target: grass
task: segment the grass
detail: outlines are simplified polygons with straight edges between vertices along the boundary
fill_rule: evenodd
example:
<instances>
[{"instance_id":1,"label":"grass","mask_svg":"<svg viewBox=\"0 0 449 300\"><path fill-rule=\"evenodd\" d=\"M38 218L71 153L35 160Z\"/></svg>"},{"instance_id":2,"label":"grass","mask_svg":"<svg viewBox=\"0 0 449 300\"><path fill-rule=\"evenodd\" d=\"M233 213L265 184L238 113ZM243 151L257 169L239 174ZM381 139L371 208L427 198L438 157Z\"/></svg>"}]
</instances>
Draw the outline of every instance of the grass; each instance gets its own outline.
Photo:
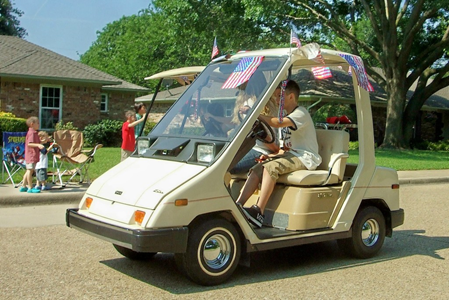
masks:
<instances>
[{"instance_id":1,"label":"grass","mask_svg":"<svg viewBox=\"0 0 449 300\"><path fill-rule=\"evenodd\" d=\"M376 164L379 166L389 167L398 170L421 170L444 169L449 169L449 152L445 151L403 150L376 150ZM90 165L89 172L90 179L98 178L102 174L120 162L120 148L100 148L95 155L95 161ZM359 155L358 150L350 150L349 152L350 156L348 160L349 163L358 163ZM52 158L49 156L49 169L52 170ZM14 177L17 182L21 181L21 177L18 175Z\"/></svg>"},{"instance_id":2,"label":"grass","mask_svg":"<svg viewBox=\"0 0 449 300\"><path fill-rule=\"evenodd\" d=\"M449 152L445 151L408 150L376 150L376 165L395 169L399 171L412 170L426 170L449 169ZM353 163L357 163L359 158L358 150L350 150L348 162Z\"/></svg>"}]
</instances>

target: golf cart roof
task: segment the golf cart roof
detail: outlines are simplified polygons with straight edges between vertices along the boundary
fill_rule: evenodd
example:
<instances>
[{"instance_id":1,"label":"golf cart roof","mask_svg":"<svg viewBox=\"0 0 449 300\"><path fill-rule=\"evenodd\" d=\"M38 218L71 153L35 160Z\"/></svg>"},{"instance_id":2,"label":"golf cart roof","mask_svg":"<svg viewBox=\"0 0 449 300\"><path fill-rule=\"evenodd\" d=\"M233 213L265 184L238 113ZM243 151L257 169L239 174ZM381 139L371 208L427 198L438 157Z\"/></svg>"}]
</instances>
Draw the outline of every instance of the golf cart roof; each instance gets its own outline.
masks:
<instances>
[{"instance_id":1,"label":"golf cart roof","mask_svg":"<svg viewBox=\"0 0 449 300\"><path fill-rule=\"evenodd\" d=\"M190 80L193 80L194 78L197 74L202 72L205 67L206 66L190 66L192 67L187 67L179 68L161 72L148 77L144 78L146 80L159 79L163 78L170 79L177 79L181 76L186 77Z\"/></svg>"},{"instance_id":2,"label":"golf cart roof","mask_svg":"<svg viewBox=\"0 0 449 300\"><path fill-rule=\"evenodd\" d=\"M326 66L349 66L348 62L344 58L339 55L342 54L350 54L339 51L337 51L326 49L321 49L317 43L311 43L298 48L278 48L243 52L239 52L231 57L230 60L240 59L243 57L266 56L277 56L282 57L291 55L293 62L293 68L302 67L313 67L319 65L324 65L316 59L320 52Z\"/></svg>"}]
</instances>

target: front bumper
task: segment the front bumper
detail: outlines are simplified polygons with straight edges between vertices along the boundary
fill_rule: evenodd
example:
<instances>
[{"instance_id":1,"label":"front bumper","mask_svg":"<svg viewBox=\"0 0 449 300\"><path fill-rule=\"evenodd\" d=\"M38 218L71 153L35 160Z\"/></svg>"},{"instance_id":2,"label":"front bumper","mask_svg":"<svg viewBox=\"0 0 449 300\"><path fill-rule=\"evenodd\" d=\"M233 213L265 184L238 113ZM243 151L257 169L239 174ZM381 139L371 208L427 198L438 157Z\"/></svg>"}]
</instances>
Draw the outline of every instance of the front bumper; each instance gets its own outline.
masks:
<instances>
[{"instance_id":1,"label":"front bumper","mask_svg":"<svg viewBox=\"0 0 449 300\"><path fill-rule=\"evenodd\" d=\"M403 224L405 216L403 208L395 211L391 211L391 228L394 228L399 226Z\"/></svg>"},{"instance_id":2,"label":"front bumper","mask_svg":"<svg viewBox=\"0 0 449 300\"><path fill-rule=\"evenodd\" d=\"M188 227L155 229L130 229L108 224L104 222L98 221L79 214L77 209L67 209L66 214L66 225L109 242L125 247L137 252L158 252L181 253L186 252L188 235Z\"/></svg>"}]
</instances>

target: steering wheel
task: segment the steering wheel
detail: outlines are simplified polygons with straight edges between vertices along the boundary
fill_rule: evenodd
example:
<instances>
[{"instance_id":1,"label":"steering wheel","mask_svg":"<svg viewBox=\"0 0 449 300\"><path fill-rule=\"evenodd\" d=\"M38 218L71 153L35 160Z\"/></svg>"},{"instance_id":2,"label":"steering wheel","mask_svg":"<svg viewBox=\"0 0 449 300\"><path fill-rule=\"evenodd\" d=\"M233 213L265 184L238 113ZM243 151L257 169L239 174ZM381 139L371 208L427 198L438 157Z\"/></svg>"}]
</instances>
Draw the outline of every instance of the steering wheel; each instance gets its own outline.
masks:
<instances>
[{"instance_id":1,"label":"steering wheel","mask_svg":"<svg viewBox=\"0 0 449 300\"><path fill-rule=\"evenodd\" d=\"M203 115L201 117L201 122L203 125L206 131L203 135L205 136L205 135L209 134L216 137L225 137L227 136L225 132L223 130L221 126L221 123L214 119L215 118L210 117L207 121Z\"/></svg>"},{"instance_id":2,"label":"steering wheel","mask_svg":"<svg viewBox=\"0 0 449 300\"><path fill-rule=\"evenodd\" d=\"M272 128L264 121L260 119L257 119L253 126L253 131L257 139L265 143L273 143L275 140L275 134Z\"/></svg>"}]
</instances>

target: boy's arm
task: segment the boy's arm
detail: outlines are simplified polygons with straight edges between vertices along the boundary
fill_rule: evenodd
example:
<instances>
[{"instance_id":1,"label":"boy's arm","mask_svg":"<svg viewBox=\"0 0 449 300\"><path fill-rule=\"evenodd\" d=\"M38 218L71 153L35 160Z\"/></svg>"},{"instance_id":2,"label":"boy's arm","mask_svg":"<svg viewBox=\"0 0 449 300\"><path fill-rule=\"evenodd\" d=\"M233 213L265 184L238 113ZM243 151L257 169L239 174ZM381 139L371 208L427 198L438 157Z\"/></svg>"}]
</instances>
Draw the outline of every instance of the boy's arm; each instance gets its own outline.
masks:
<instances>
[{"instance_id":1,"label":"boy's arm","mask_svg":"<svg viewBox=\"0 0 449 300\"><path fill-rule=\"evenodd\" d=\"M272 127L278 128L291 127L295 127L295 125L290 118L285 117L282 123L280 123L278 118L268 116L260 115L259 118L260 119L265 122Z\"/></svg>"},{"instance_id":2,"label":"boy's arm","mask_svg":"<svg viewBox=\"0 0 449 300\"><path fill-rule=\"evenodd\" d=\"M145 120L145 113L140 119L134 122L128 124L128 127L134 127Z\"/></svg>"},{"instance_id":3,"label":"boy's arm","mask_svg":"<svg viewBox=\"0 0 449 300\"><path fill-rule=\"evenodd\" d=\"M38 143L28 143L27 146L30 147L34 147L32 148L37 147L40 149L43 149L44 147L42 144Z\"/></svg>"}]
</instances>

